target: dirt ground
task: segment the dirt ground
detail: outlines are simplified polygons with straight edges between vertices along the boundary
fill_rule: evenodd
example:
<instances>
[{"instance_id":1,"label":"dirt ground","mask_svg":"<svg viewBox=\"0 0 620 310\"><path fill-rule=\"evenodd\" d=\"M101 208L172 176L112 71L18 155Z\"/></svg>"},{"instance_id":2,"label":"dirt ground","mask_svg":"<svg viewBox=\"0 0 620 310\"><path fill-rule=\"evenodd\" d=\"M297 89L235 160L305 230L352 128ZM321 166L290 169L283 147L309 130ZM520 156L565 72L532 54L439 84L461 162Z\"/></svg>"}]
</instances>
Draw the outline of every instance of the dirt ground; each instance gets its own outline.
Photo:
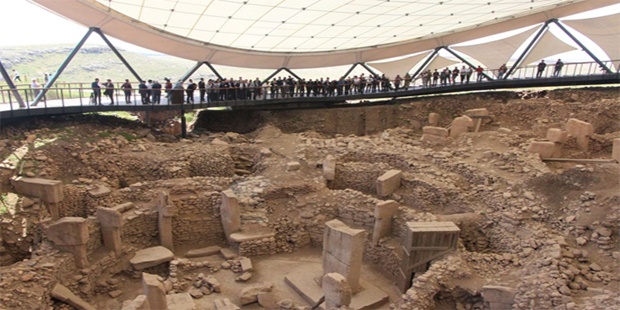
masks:
<instances>
[{"instance_id":1,"label":"dirt ground","mask_svg":"<svg viewBox=\"0 0 620 310\"><path fill-rule=\"evenodd\" d=\"M484 285L499 285L514 288L514 309L613 309L620 306L620 256L618 240L620 213L620 165L610 160L613 140L620 138L620 93L617 88L597 88L542 91L485 93L418 99L389 106L324 110L261 112L251 115L254 121L237 125L230 122L230 115L219 117L212 111L199 116L187 139L181 139L156 128L149 128L138 122L94 115L42 118L16 124L3 125L0 140L3 165L14 168L18 175L56 179L69 183L85 179L104 183L116 191L136 182L162 180L170 177L163 169L188 160L188 153L210 150L222 141L237 165L239 156L253 160L246 168L235 167L234 183L237 191L253 191L257 186L243 183L263 181L265 189L295 188L292 194L279 196L243 209L246 228L263 227L254 218L265 218L272 222L285 215L294 218L332 214L334 206L375 199L376 194L353 188L341 194L326 186L321 165L326 155L335 155L345 168L361 175L381 164L381 158L396 158L407 163L401 188L388 198L400 202L403 218L458 219L462 231L458 251L436 261L422 279L425 288L413 288L404 294L398 291L395 278L378 263L365 258L362 278L382 289L391 301L377 309L491 309L481 295ZM321 263L321 247L310 245L293 252L251 257L256 270L251 282L270 281L278 297L290 299L298 306L310 306L282 280L291 270ZM531 141L544 139L548 128L563 128L570 117L591 123L594 130L588 151L578 151L574 137L563 143L563 158L582 159L601 159L601 162L544 162L526 150ZM448 128L453 118L475 108L485 108L494 116L484 123L478 133L470 132L438 144L429 144L419 140L430 113L440 113L439 127ZM198 309L211 309L214 298L226 297L238 305L238 293L246 284L233 281L237 275L228 269L213 273L226 290L194 300ZM122 302L141 294L141 282L120 276L123 294L116 299L102 293L89 299L98 309L121 309ZM8 246L7 234L2 234L3 244L14 257L25 258L28 247L39 241L33 236L26 236ZM147 169L130 169L122 158L139 158ZM5 207L10 211L10 187L3 186ZM294 161L300 163L300 170L287 171L286 164ZM13 222L16 212L3 212L5 223ZM224 261L220 256L207 257L214 265ZM255 302L241 309L265 309ZM240 133L217 131L224 126L231 131L238 126ZM384 242L399 247L398 238ZM55 308L68 309L65 304L53 302ZM191 245L176 250L181 256Z\"/></svg>"}]
</instances>

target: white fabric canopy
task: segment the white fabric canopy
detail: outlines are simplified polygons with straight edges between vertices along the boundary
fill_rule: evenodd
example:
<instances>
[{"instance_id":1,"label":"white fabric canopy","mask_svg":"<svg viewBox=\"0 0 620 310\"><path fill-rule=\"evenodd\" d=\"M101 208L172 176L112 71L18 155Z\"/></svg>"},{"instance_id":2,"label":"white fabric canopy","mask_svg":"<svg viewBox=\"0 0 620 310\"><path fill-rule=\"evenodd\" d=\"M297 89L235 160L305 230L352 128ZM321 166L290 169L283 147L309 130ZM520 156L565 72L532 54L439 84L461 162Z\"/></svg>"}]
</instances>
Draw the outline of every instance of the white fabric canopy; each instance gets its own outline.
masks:
<instances>
[{"instance_id":1,"label":"white fabric canopy","mask_svg":"<svg viewBox=\"0 0 620 310\"><path fill-rule=\"evenodd\" d=\"M543 58L551 56L570 51L577 50L575 47L568 44L557 38L554 34L549 31L546 31L527 56L522 62L523 66L537 62Z\"/></svg>"},{"instance_id":2,"label":"white fabric canopy","mask_svg":"<svg viewBox=\"0 0 620 310\"><path fill-rule=\"evenodd\" d=\"M426 53L422 53L401 59L395 61L385 62L376 62L368 63L370 66L380 71L390 78L394 78L398 75L403 76L410 71L413 66L426 57L431 53L426 51Z\"/></svg>"},{"instance_id":3,"label":"white fabric canopy","mask_svg":"<svg viewBox=\"0 0 620 310\"><path fill-rule=\"evenodd\" d=\"M455 64L459 64L461 62L459 61L455 61L438 55L438 56L433 59L425 68L421 68L424 69L428 68L432 70L437 69L441 69Z\"/></svg>"},{"instance_id":4,"label":"white fabric canopy","mask_svg":"<svg viewBox=\"0 0 620 310\"><path fill-rule=\"evenodd\" d=\"M523 43L527 39L536 31L540 28L534 27L534 28L506 38L481 44L462 46L450 46L451 49L470 56L478 61L490 69L498 69L503 64L507 63L510 58L514 53Z\"/></svg>"},{"instance_id":5,"label":"white fabric canopy","mask_svg":"<svg viewBox=\"0 0 620 310\"><path fill-rule=\"evenodd\" d=\"M617 69L620 61L620 14L614 14L612 15L589 19L561 21L565 24L585 35L593 41L613 60Z\"/></svg>"}]
</instances>

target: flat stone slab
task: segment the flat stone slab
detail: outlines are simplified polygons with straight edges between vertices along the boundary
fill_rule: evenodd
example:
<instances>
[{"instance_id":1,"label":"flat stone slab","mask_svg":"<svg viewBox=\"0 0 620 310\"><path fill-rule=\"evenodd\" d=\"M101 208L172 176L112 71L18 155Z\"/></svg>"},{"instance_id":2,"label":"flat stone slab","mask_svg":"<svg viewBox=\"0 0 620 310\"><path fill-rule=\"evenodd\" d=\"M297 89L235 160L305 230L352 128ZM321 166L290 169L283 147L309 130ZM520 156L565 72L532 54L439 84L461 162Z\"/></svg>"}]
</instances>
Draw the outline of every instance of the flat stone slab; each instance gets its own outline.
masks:
<instances>
[{"instance_id":1,"label":"flat stone slab","mask_svg":"<svg viewBox=\"0 0 620 310\"><path fill-rule=\"evenodd\" d=\"M137 251L134 257L130 261L133 268L137 270L142 270L151 267L173 260L174 254L168 249L162 246L157 246Z\"/></svg>"},{"instance_id":2,"label":"flat stone slab","mask_svg":"<svg viewBox=\"0 0 620 310\"><path fill-rule=\"evenodd\" d=\"M95 198L102 197L109 195L111 192L111 190L105 186L101 185L100 185L95 188L88 191L88 193L90 196Z\"/></svg>"},{"instance_id":3,"label":"flat stone slab","mask_svg":"<svg viewBox=\"0 0 620 310\"><path fill-rule=\"evenodd\" d=\"M221 247L217 246L210 246L208 247L202 248L189 250L186 254L185 257L190 258L198 257L202 257L214 255L220 253L220 251Z\"/></svg>"},{"instance_id":4,"label":"flat stone slab","mask_svg":"<svg viewBox=\"0 0 620 310\"><path fill-rule=\"evenodd\" d=\"M238 255L231 250L227 248L221 248L220 250L220 254L226 259L232 259L236 257Z\"/></svg>"},{"instance_id":5,"label":"flat stone slab","mask_svg":"<svg viewBox=\"0 0 620 310\"><path fill-rule=\"evenodd\" d=\"M315 305L323 295L322 288L312 279L321 277L323 270L321 264L307 264L291 272L285 276L285 282L301 296L310 305ZM383 309L379 307L389 300L389 295L377 287L365 281L360 281L362 290L353 295L350 307L353 309L360 310ZM325 302L319 308L324 310Z\"/></svg>"},{"instance_id":6,"label":"flat stone slab","mask_svg":"<svg viewBox=\"0 0 620 310\"><path fill-rule=\"evenodd\" d=\"M276 235L272 232L236 232L231 234L230 235L230 239L235 242L243 242L255 240L260 240L260 239L273 237Z\"/></svg>"},{"instance_id":7,"label":"flat stone slab","mask_svg":"<svg viewBox=\"0 0 620 310\"><path fill-rule=\"evenodd\" d=\"M166 299L168 308L168 310L197 310L195 303L193 299L189 293L180 293L176 294L166 295Z\"/></svg>"},{"instance_id":8,"label":"flat stone slab","mask_svg":"<svg viewBox=\"0 0 620 310\"><path fill-rule=\"evenodd\" d=\"M12 178L10 181L17 193L23 194L28 196L37 197L46 202L53 203L57 203L63 200L64 197L63 192L63 183L58 180L54 180L39 178L29 178L19 176L21 177Z\"/></svg>"}]
</instances>

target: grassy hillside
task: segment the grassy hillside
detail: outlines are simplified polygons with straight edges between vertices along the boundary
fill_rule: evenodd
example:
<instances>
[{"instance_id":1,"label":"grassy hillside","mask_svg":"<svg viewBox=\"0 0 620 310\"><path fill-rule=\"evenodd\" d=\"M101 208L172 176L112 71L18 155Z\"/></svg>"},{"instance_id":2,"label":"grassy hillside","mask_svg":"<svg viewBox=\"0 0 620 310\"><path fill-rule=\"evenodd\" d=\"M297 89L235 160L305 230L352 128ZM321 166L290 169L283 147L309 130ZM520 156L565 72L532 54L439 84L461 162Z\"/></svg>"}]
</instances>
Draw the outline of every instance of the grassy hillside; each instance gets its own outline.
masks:
<instances>
[{"instance_id":1,"label":"grassy hillside","mask_svg":"<svg viewBox=\"0 0 620 310\"><path fill-rule=\"evenodd\" d=\"M121 61L107 46L85 46L78 52L58 78L57 82L90 82L96 77L104 80L109 78L116 82L129 78L130 80L135 81L134 77ZM16 69L20 74L23 82L28 83L33 78L38 78L41 83L45 73L54 73L68 56L74 47L66 46L30 46L28 47L7 47L0 49L0 58L7 71L12 75L12 69ZM140 54L123 50L118 50L121 54L139 75L144 79L156 79L161 80L166 77L178 78L196 63L190 61L155 55ZM198 71L195 76L215 76L205 67Z\"/></svg>"}]
</instances>

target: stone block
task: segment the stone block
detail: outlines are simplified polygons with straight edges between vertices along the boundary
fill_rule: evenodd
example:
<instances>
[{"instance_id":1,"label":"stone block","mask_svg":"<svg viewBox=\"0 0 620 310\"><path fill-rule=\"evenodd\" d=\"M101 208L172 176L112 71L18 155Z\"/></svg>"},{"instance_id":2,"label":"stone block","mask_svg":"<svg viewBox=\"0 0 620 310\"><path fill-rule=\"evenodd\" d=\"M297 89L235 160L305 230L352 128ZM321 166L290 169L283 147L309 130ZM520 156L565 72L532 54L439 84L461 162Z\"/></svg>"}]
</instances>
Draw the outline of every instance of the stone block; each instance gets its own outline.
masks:
<instances>
[{"instance_id":1,"label":"stone block","mask_svg":"<svg viewBox=\"0 0 620 310\"><path fill-rule=\"evenodd\" d=\"M218 299L214 300L214 310L240 310L240 308L236 305L231 302L228 298L221 298L223 299Z\"/></svg>"},{"instance_id":2,"label":"stone block","mask_svg":"<svg viewBox=\"0 0 620 310\"><path fill-rule=\"evenodd\" d=\"M123 218L121 213L114 209L101 207L96 207L96 216L98 221L100 222L101 226L110 227L122 227L123 222Z\"/></svg>"},{"instance_id":3,"label":"stone block","mask_svg":"<svg viewBox=\"0 0 620 310\"><path fill-rule=\"evenodd\" d=\"M74 307L79 310L96 310L96 308L92 306L83 300L66 287L58 283L53 287L53 288L50 294L52 297L64 302Z\"/></svg>"},{"instance_id":4,"label":"stone block","mask_svg":"<svg viewBox=\"0 0 620 310\"><path fill-rule=\"evenodd\" d=\"M240 230L241 221L240 216L240 211L238 202L237 198L232 190L226 190L221 192L221 200L220 211L222 223L224 231L226 237L230 242L230 235Z\"/></svg>"},{"instance_id":5,"label":"stone block","mask_svg":"<svg viewBox=\"0 0 620 310\"><path fill-rule=\"evenodd\" d=\"M570 135L575 137L582 136L588 136L593 134L594 132L592 124L574 118L570 118L567 122L565 126L566 130Z\"/></svg>"},{"instance_id":6,"label":"stone block","mask_svg":"<svg viewBox=\"0 0 620 310\"><path fill-rule=\"evenodd\" d=\"M451 125L450 132L449 131L450 137L454 138L459 136L464 133L468 132L470 128L474 126L474 123L472 119L468 116L462 116L454 119Z\"/></svg>"},{"instance_id":7,"label":"stone block","mask_svg":"<svg viewBox=\"0 0 620 310\"><path fill-rule=\"evenodd\" d=\"M532 141L529 146L527 151L531 153L538 153L540 156L540 158L552 158L555 150L555 143L548 141Z\"/></svg>"},{"instance_id":8,"label":"stone block","mask_svg":"<svg viewBox=\"0 0 620 310\"><path fill-rule=\"evenodd\" d=\"M107 187L103 185L97 185L96 187L88 191L88 194L92 197L97 198L106 196L110 194L111 194L111 190Z\"/></svg>"},{"instance_id":9,"label":"stone block","mask_svg":"<svg viewBox=\"0 0 620 310\"><path fill-rule=\"evenodd\" d=\"M430 113L428 117L428 122L429 126L438 126L440 118L440 114L436 113Z\"/></svg>"},{"instance_id":10,"label":"stone block","mask_svg":"<svg viewBox=\"0 0 620 310\"><path fill-rule=\"evenodd\" d=\"M226 259L232 259L236 257L237 255L231 250L227 248L221 248L220 250L220 254Z\"/></svg>"},{"instance_id":11,"label":"stone block","mask_svg":"<svg viewBox=\"0 0 620 310\"><path fill-rule=\"evenodd\" d=\"M240 261L241 268L243 272L253 271L253 266L250 258L246 257L242 257L238 260Z\"/></svg>"},{"instance_id":12,"label":"stone block","mask_svg":"<svg viewBox=\"0 0 620 310\"><path fill-rule=\"evenodd\" d=\"M546 135L546 139L552 142L561 143L565 143L568 135L567 131L561 130L563 129L553 128L549 128Z\"/></svg>"},{"instance_id":13,"label":"stone block","mask_svg":"<svg viewBox=\"0 0 620 310\"><path fill-rule=\"evenodd\" d=\"M447 129L446 128L429 126L424 126L423 129L423 134L428 134L437 136L442 137L448 137L449 135L449 133Z\"/></svg>"},{"instance_id":14,"label":"stone block","mask_svg":"<svg viewBox=\"0 0 620 310\"><path fill-rule=\"evenodd\" d=\"M239 294L239 302L243 305L247 305L258 301L258 294L265 292L271 292L273 288L273 284L266 282L261 283L253 284L242 289Z\"/></svg>"},{"instance_id":15,"label":"stone block","mask_svg":"<svg viewBox=\"0 0 620 310\"><path fill-rule=\"evenodd\" d=\"M398 209L399 204L396 201L390 200L386 201L382 201L376 204L374 211L375 221L373 232L372 241L374 245L378 244L379 240L383 237L389 234L391 228L392 218Z\"/></svg>"},{"instance_id":16,"label":"stone block","mask_svg":"<svg viewBox=\"0 0 620 310\"><path fill-rule=\"evenodd\" d=\"M365 231L351 228L338 220L332 220L326 223L323 241L323 274L335 272L344 276L355 293L359 290L359 281L361 270L365 236Z\"/></svg>"},{"instance_id":17,"label":"stone block","mask_svg":"<svg viewBox=\"0 0 620 310\"><path fill-rule=\"evenodd\" d=\"M196 305L193 299L189 293L179 293L177 294L166 295L166 298L168 309L173 310L196 310ZM151 308L154 309L159 309L157 308Z\"/></svg>"},{"instance_id":18,"label":"stone block","mask_svg":"<svg viewBox=\"0 0 620 310\"><path fill-rule=\"evenodd\" d=\"M53 180L38 178L33 178L17 177L11 179L11 183L17 193L28 196L40 198L42 201L50 203L56 203L61 202L64 198L63 191L64 187L62 182L58 180Z\"/></svg>"},{"instance_id":19,"label":"stone block","mask_svg":"<svg viewBox=\"0 0 620 310\"><path fill-rule=\"evenodd\" d=\"M142 270L146 268L152 267L170 261L174 258L174 254L168 249L162 246L156 246L154 247L146 248L136 252L134 257L130 261L130 263L135 270Z\"/></svg>"},{"instance_id":20,"label":"stone block","mask_svg":"<svg viewBox=\"0 0 620 310\"><path fill-rule=\"evenodd\" d=\"M166 310L168 309L166 297L166 292L163 284L160 277L156 275L146 273L142 273L142 278L143 290L148 302L151 309L157 309Z\"/></svg>"},{"instance_id":21,"label":"stone block","mask_svg":"<svg viewBox=\"0 0 620 310\"><path fill-rule=\"evenodd\" d=\"M328 155L323 161L323 176L326 180L330 181L335 179L336 163L336 158L332 155Z\"/></svg>"},{"instance_id":22,"label":"stone block","mask_svg":"<svg viewBox=\"0 0 620 310\"><path fill-rule=\"evenodd\" d=\"M193 249L188 251L185 256L186 257L188 258L201 257L209 256L217 254L220 252L221 247L217 246L209 246L209 247L197 249Z\"/></svg>"},{"instance_id":23,"label":"stone block","mask_svg":"<svg viewBox=\"0 0 620 310\"><path fill-rule=\"evenodd\" d=\"M488 116L490 115L487 109L485 108L475 108L477 109L472 109L466 110L463 114L470 117L477 117Z\"/></svg>"},{"instance_id":24,"label":"stone block","mask_svg":"<svg viewBox=\"0 0 620 310\"><path fill-rule=\"evenodd\" d=\"M328 309L336 308L344 306L349 306L351 302L352 298L352 291L345 277L340 274L336 273L328 273L323 276L322 281L322 289L324 294L325 300L325 304Z\"/></svg>"},{"instance_id":25,"label":"stone block","mask_svg":"<svg viewBox=\"0 0 620 310\"><path fill-rule=\"evenodd\" d=\"M291 162L288 162L286 165L286 171L296 171L300 169L301 168L301 164L299 162L295 161Z\"/></svg>"},{"instance_id":26,"label":"stone block","mask_svg":"<svg viewBox=\"0 0 620 310\"><path fill-rule=\"evenodd\" d=\"M613 140L612 153L612 159L614 159L619 162L620 162L620 138L617 138Z\"/></svg>"},{"instance_id":27,"label":"stone block","mask_svg":"<svg viewBox=\"0 0 620 310\"><path fill-rule=\"evenodd\" d=\"M59 220L47 228L46 233L47 238L56 245L65 246L83 245L87 243L89 238L88 227L86 219L79 217L66 217Z\"/></svg>"},{"instance_id":28,"label":"stone block","mask_svg":"<svg viewBox=\"0 0 620 310\"><path fill-rule=\"evenodd\" d=\"M151 310L151 308L148 303L148 301L146 295L139 295L133 300L128 300L123 302L121 310Z\"/></svg>"},{"instance_id":29,"label":"stone block","mask_svg":"<svg viewBox=\"0 0 620 310\"><path fill-rule=\"evenodd\" d=\"M402 174L402 171L398 170L389 170L381 176L377 178L376 185L377 195L383 197L388 196L398 189L400 186Z\"/></svg>"}]
</instances>

